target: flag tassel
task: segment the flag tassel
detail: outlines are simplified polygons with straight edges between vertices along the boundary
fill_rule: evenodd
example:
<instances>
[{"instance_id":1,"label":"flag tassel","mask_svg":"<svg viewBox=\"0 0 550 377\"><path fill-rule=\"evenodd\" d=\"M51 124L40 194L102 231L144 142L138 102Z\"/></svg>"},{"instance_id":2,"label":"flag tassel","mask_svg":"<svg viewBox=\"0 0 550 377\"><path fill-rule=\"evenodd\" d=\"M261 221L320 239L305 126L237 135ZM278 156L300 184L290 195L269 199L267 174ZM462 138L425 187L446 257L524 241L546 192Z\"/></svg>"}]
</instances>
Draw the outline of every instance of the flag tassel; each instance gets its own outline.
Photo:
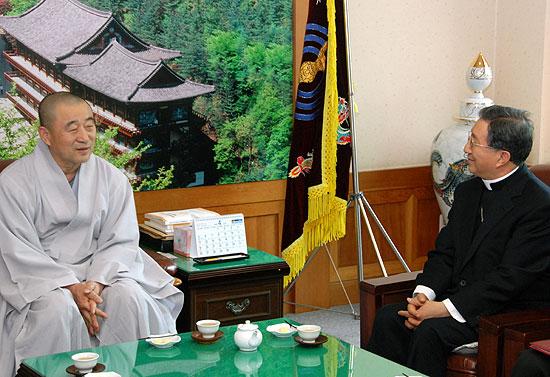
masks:
<instances>
[{"instance_id":1,"label":"flag tassel","mask_svg":"<svg viewBox=\"0 0 550 377\"><path fill-rule=\"evenodd\" d=\"M312 30L319 32L326 30L327 42L320 50L319 55L315 61L319 68L318 62L324 62L322 50L326 48L326 64L319 66L325 70L326 79L324 91L322 127L321 132L321 149L314 152L320 159L321 181L316 185L307 188L307 220L303 221L302 234L283 250L282 255L289 265L291 274L285 277L284 283L285 287L301 272L311 251L317 247L343 237L346 231L346 220L347 200L341 198L336 195L337 177L336 165L337 161L337 138L339 122L339 101L337 79L336 37L335 0L328 0L326 4L326 12L327 28L312 21ZM311 9L321 5L315 2L315 5L310 4ZM296 122L294 127L299 127ZM348 177L344 177L347 183ZM310 12L310 16L315 13ZM285 212L285 217L289 215ZM308 98L304 97L305 102Z\"/></svg>"},{"instance_id":2,"label":"flag tassel","mask_svg":"<svg viewBox=\"0 0 550 377\"><path fill-rule=\"evenodd\" d=\"M310 208L317 204L326 205L326 203L331 203L326 207L330 207L329 211L324 212L322 216L318 217L313 220L309 220L304 223L304 233L283 251L283 257L289 265L291 273L285 277L285 286L291 282L301 271L306 261L310 251L324 244L341 238L345 235L346 229L346 219L347 201L334 196L326 198L315 198L315 200L309 201Z\"/></svg>"}]
</instances>

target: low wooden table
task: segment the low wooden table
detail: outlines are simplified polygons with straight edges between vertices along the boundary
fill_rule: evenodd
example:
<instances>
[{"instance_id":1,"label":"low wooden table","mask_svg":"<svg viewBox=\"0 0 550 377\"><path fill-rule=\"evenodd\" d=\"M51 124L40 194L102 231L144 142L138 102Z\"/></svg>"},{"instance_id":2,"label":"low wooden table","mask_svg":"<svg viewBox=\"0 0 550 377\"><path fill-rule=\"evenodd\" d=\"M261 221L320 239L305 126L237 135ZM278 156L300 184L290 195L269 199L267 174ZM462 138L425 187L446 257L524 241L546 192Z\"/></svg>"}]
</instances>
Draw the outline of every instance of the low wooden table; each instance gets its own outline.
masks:
<instances>
[{"instance_id":1,"label":"low wooden table","mask_svg":"<svg viewBox=\"0 0 550 377\"><path fill-rule=\"evenodd\" d=\"M178 287L184 292L184 307L177 321L178 332L184 332L195 330L195 322L201 319L211 318L220 320L223 326L240 323L247 319L255 321L281 317L283 313L283 277L289 273L290 269L286 262L278 257L253 248L249 248L249 258L244 260L223 262L213 264L199 265L189 258L178 257L175 261L177 266L175 276L184 282Z\"/></svg>"}]
</instances>

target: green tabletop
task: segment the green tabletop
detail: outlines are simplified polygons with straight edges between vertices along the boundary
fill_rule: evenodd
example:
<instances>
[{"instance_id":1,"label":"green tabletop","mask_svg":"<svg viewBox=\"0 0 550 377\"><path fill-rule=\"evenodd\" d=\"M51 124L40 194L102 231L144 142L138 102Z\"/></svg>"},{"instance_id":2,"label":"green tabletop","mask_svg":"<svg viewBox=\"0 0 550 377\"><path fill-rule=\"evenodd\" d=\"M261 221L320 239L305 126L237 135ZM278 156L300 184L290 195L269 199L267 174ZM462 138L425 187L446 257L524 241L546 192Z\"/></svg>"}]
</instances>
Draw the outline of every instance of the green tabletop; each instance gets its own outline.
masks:
<instances>
[{"instance_id":1,"label":"green tabletop","mask_svg":"<svg viewBox=\"0 0 550 377\"><path fill-rule=\"evenodd\" d=\"M192 258L181 257L176 254L177 259L175 259L178 269L182 270L190 274L201 272L235 268L240 267L244 267L284 262L284 260L271 254L249 247L248 250L249 258L240 260L221 262L209 264L199 264L194 262Z\"/></svg>"},{"instance_id":2,"label":"green tabletop","mask_svg":"<svg viewBox=\"0 0 550 377\"><path fill-rule=\"evenodd\" d=\"M281 318L258 322L259 327L263 334L263 341L256 352L240 352L233 342L233 335L237 326L222 327L225 336L213 344L198 344L191 337L191 333L181 334L182 341L169 349L156 349L143 340L89 349L100 354L99 362L106 366L106 371L114 371L124 377L145 376L169 377L184 376L224 376L271 377L278 376L353 377L366 376L371 377L420 376L419 373L375 355L331 336L326 343L316 347L305 347L295 342L293 338L277 338L265 330L268 325L281 322ZM39 374L45 376L69 376L64 370L72 363L70 356L77 352L68 352L48 356L26 359L24 364Z\"/></svg>"}]
</instances>

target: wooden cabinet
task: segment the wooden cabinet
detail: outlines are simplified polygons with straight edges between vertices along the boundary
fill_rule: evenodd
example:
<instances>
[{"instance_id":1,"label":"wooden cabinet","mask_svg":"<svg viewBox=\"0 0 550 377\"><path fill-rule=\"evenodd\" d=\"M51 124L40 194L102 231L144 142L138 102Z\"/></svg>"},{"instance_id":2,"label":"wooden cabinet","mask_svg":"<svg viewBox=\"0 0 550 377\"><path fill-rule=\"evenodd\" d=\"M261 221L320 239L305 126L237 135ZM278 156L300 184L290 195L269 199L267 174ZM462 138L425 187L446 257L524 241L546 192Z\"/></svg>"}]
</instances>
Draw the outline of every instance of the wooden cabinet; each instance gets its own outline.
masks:
<instances>
[{"instance_id":1,"label":"wooden cabinet","mask_svg":"<svg viewBox=\"0 0 550 377\"><path fill-rule=\"evenodd\" d=\"M176 276L184 282L179 287L184 293L184 307L177 321L178 332L185 332L195 330L195 321L208 318L221 320L222 325L242 323L247 319L254 321L283 317L283 277L289 273L289 268L285 261L277 257L252 248L249 252L250 258L246 260L198 266L188 259L180 258L176 261L178 266Z\"/></svg>"}]
</instances>

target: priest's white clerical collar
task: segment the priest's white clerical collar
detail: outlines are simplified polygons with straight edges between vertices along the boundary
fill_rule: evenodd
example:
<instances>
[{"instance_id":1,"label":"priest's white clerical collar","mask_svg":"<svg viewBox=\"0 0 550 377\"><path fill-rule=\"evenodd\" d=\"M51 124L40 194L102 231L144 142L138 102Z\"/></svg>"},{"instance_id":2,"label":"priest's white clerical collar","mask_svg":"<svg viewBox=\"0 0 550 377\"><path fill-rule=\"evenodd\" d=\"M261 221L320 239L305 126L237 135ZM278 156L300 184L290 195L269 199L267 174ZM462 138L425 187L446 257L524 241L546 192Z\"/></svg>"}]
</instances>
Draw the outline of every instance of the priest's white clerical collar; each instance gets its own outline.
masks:
<instances>
[{"instance_id":1,"label":"priest's white clerical collar","mask_svg":"<svg viewBox=\"0 0 550 377\"><path fill-rule=\"evenodd\" d=\"M483 179L482 180L484 184L487 189L492 191L491 183L492 184L502 181L510 176L514 173L519 169L519 166L516 167L516 168L507 174L501 177L494 179L489 180Z\"/></svg>"}]
</instances>

